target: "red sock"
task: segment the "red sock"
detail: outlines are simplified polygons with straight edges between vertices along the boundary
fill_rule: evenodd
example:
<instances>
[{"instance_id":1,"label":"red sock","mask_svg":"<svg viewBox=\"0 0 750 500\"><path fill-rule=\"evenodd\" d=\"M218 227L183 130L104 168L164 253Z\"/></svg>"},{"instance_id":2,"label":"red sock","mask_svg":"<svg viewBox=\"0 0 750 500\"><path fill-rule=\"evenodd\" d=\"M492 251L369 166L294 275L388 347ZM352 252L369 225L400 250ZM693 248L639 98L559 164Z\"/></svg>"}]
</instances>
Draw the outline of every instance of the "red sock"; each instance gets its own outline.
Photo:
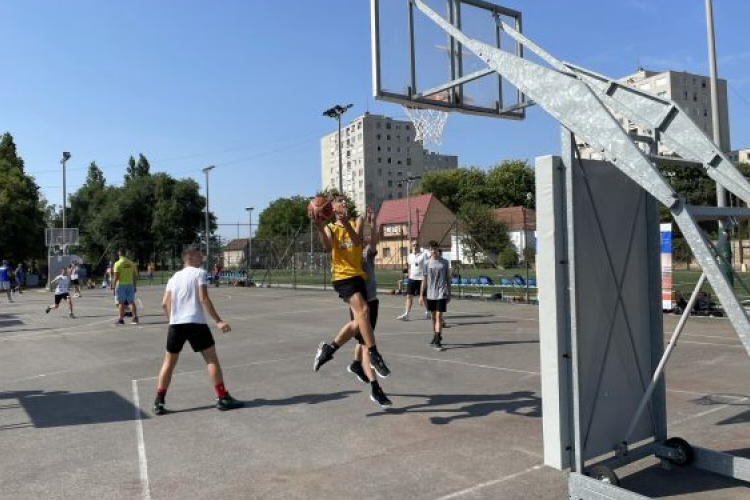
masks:
<instances>
[{"instance_id":1,"label":"red sock","mask_svg":"<svg viewBox=\"0 0 750 500\"><path fill-rule=\"evenodd\" d=\"M160 387L158 388L157 389L157 398L162 401L163 401L167 392L167 389L165 388Z\"/></svg>"},{"instance_id":2,"label":"red sock","mask_svg":"<svg viewBox=\"0 0 750 500\"><path fill-rule=\"evenodd\" d=\"M224 383L218 383L220 384L215 384L215 391L218 398L222 398L226 396L227 394L226 387L225 389Z\"/></svg>"}]
</instances>

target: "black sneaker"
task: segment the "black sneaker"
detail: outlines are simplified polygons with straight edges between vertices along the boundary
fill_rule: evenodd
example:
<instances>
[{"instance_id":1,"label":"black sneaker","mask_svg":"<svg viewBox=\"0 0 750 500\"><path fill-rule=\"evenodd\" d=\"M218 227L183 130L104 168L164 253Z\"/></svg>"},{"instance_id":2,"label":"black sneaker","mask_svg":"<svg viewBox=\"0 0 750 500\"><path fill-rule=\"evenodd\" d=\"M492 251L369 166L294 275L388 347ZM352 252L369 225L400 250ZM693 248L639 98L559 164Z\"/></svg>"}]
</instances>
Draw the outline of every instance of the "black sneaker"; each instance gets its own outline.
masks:
<instances>
[{"instance_id":1,"label":"black sneaker","mask_svg":"<svg viewBox=\"0 0 750 500\"><path fill-rule=\"evenodd\" d=\"M437 338L437 334L434 334L432 339L429 344L430 346L434 346L436 342Z\"/></svg>"},{"instance_id":2,"label":"black sneaker","mask_svg":"<svg viewBox=\"0 0 750 500\"><path fill-rule=\"evenodd\" d=\"M380 377L385 378L389 376L391 372L385 363L380 353L375 350L370 350L370 362L371 368L375 370Z\"/></svg>"},{"instance_id":3,"label":"black sneaker","mask_svg":"<svg viewBox=\"0 0 750 500\"><path fill-rule=\"evenodd\" d=\"M322 341L319 345L317 353L315 357L314 366L314 370L315 372L319 371L320 367L324 364L333 359L334 349L329 345L323 342Z\"/></svg>"},{"instance_id":4,"label":"black sneaker","mask_svg":"<svg viewBox=\"0 0 750 500\"><path fill-rule=\"evenodd\" d=\"M154 403L153 409L153 413L158 416L166 414L167 412L164 401L156 400Z\"/></svg>"},{"instance_id":5,"label":"black sneaker","mask_svg":"<svg viewBox=\"0 0 750 500\"><path fill-rule=\"evenodd\" d=\"M124 321L123 319L119 319L115 324L116 325L124 325Z\"/></svg>"},{"instance_id":6,"label":"black sneaker","mask_svg":"<svg viewBox=\"0 0 750 500\"><path fill-rule=\"evenodd\" d=\"M363 383L371 383L364 371L361 362L356 361L351 363L351 364L347 366L347 371L357 376L358 380Z\"/></svg>"},{"instance_id":7,"label":"black sneaker","mask_svg":"<svg viewBox=\"0 0 750 500\"><path fill-rule=\"evenodd\" d=\"M392 404L391 400L386 396L382 389L379 385L373 385L371 394L370 399L374 402L378 404L381 408L386 409L391 408Z\"/></svg>"},{"instance_id":8,"label":"black sneaker","mask_svg":"<svg viewBox=\"0 0 750 500\"><path fill-rule=\"evenodd\" d=\"M436 335L435 343L433 344L433 348L438 351L443 351L445 350L443 346L442 345L442 339L441 335Z\"/></svg>"},{"instance_id":9,"label":"black sneaker","mask_svg":"<svg viewBox=\"0 0 750 500\"><path fill-rule=\"evenodd\" d=\"M226 396L217 399L216 408L221 411L225 411L243 407L244 403L235 399L227 392Z\"/></svg>"},{"instance_id":10,"label":"black sneaker","mask_svg":"<svg viewBox=\"0 0 750 500\"><path fill-rule=\"evenodd\" d=\"M47 306L45 310L45 313L48 314L50 312L51 308L50 306Z\"/></svg>"}]
</instances>

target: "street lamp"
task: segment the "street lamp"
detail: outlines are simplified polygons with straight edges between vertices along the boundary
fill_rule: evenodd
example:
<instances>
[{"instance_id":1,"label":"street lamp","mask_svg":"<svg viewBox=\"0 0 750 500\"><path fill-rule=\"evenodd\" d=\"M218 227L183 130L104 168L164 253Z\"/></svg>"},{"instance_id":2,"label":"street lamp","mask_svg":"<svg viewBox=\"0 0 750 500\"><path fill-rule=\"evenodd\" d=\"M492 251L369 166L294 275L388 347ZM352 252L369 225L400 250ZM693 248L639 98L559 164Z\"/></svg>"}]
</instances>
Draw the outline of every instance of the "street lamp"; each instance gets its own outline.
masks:
<instances>
[{"instance_id":1,"label":"street lamp","mask_svg":"<svg viewBox=\"0 0 750 500\"><path fill-rule=\"evenodd\" d=\"M206 269L210 274L210 237L209 214L209 172L215 168L214 164L202 169L202 170L205 175L206 181L206 201L205 220L206 242Z\"/></svg>"},{"instance_id":2,"label":"street lamp","mask_svg":"<svg viewBox=\"0 0 750 500\"><path fill-rule=\"evenodd\" d=\"M65 246L66 237L65 235L67 226L66 221L66 207L67 203L66 180L66 162L71 158L71 154L68 152L63 152L63 156L60 163L62 164L63 184L63 189L62 222L63 232L63 253L66 253L66 244Z\"/></svg>"},{"instance_id":3,"label":"street lamp","mask_svg":"<svg viewBox=\"0 0 750 500\"><path fill-rule=\"evenodd\" d=\"M244 209L248 212L249 222L248 250L247 257L246 284L246 286L250 287L250 274L252 267L252 212L254 209L254 207L247 207Z\"/></svg>"},{"instance_id":4,"label":"street lamp","mask_svg":"<svg viewBox=\"0 0 750 500\"><path fill-rule=\"evenodd\" d=\"M341 118L344 113L354 105L352 103L344 106L336 105L323 112L323 115L337 120L338 124L338 149L339 171L338 170L339 183L338 187L340 196L344 194L343 187L343 169L342 152L341 129Z\"/></svg>"},{"instance_id":5,"label":"street lamp","mask_svg":"<svg viewBox=\"0 0 750 500\"><path fill-rule=\"evenodd\" d=\"M402 187L406 183L407 214L407 222L408 242L408 246L411 247L411 223L410 196L411 184L416 181L422 179L422 176L409 176L398 180L398 187Z\"/></svg>"}]
</instances>

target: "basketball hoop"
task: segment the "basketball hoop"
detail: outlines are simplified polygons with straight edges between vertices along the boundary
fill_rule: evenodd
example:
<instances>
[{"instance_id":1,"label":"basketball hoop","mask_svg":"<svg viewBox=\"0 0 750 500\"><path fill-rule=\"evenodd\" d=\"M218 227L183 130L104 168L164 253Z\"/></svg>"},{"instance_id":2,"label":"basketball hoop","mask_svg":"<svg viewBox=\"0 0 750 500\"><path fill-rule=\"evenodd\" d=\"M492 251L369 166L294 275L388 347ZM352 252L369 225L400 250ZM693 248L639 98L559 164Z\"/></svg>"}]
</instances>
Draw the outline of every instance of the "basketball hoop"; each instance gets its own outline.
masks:
<instances>
[{"instance_id":1,"label":"basketball hoop","mask_svg":"<svg viewBox=\"0 0 750 500\"><path fill-rule=\"evenodd\" d=\"M415 128L415 140L422 142L423 145L433 145L438 146L442 144L442 138L444 127L448 117L448 112L429 107L421 107L421 105L404 104L402 107ZM429 99L437 101L448 101L448 94L444 92L430 96Z\"/></svg>"}]
</instances>

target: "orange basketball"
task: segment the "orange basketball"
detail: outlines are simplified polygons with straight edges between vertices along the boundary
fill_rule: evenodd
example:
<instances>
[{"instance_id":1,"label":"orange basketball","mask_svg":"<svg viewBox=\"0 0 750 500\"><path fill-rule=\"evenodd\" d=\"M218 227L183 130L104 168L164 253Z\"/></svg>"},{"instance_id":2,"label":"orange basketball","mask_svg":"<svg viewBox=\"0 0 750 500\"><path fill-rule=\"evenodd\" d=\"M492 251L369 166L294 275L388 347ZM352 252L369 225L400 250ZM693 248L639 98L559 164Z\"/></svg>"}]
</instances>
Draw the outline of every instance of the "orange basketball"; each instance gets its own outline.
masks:
<instances>
[{"instance_id":1,"label":"orange basketball","mask_svg":"<svg viewBox=\"0 0 750 500\"><path fill-rule=\"evenodd\" d=\"M317 222L323 222L331 218L333 214L333 208L329 199L322 196L317 196L312 199L308 205L308 214L311 219Z\"/></svg>"}]
</instances>

